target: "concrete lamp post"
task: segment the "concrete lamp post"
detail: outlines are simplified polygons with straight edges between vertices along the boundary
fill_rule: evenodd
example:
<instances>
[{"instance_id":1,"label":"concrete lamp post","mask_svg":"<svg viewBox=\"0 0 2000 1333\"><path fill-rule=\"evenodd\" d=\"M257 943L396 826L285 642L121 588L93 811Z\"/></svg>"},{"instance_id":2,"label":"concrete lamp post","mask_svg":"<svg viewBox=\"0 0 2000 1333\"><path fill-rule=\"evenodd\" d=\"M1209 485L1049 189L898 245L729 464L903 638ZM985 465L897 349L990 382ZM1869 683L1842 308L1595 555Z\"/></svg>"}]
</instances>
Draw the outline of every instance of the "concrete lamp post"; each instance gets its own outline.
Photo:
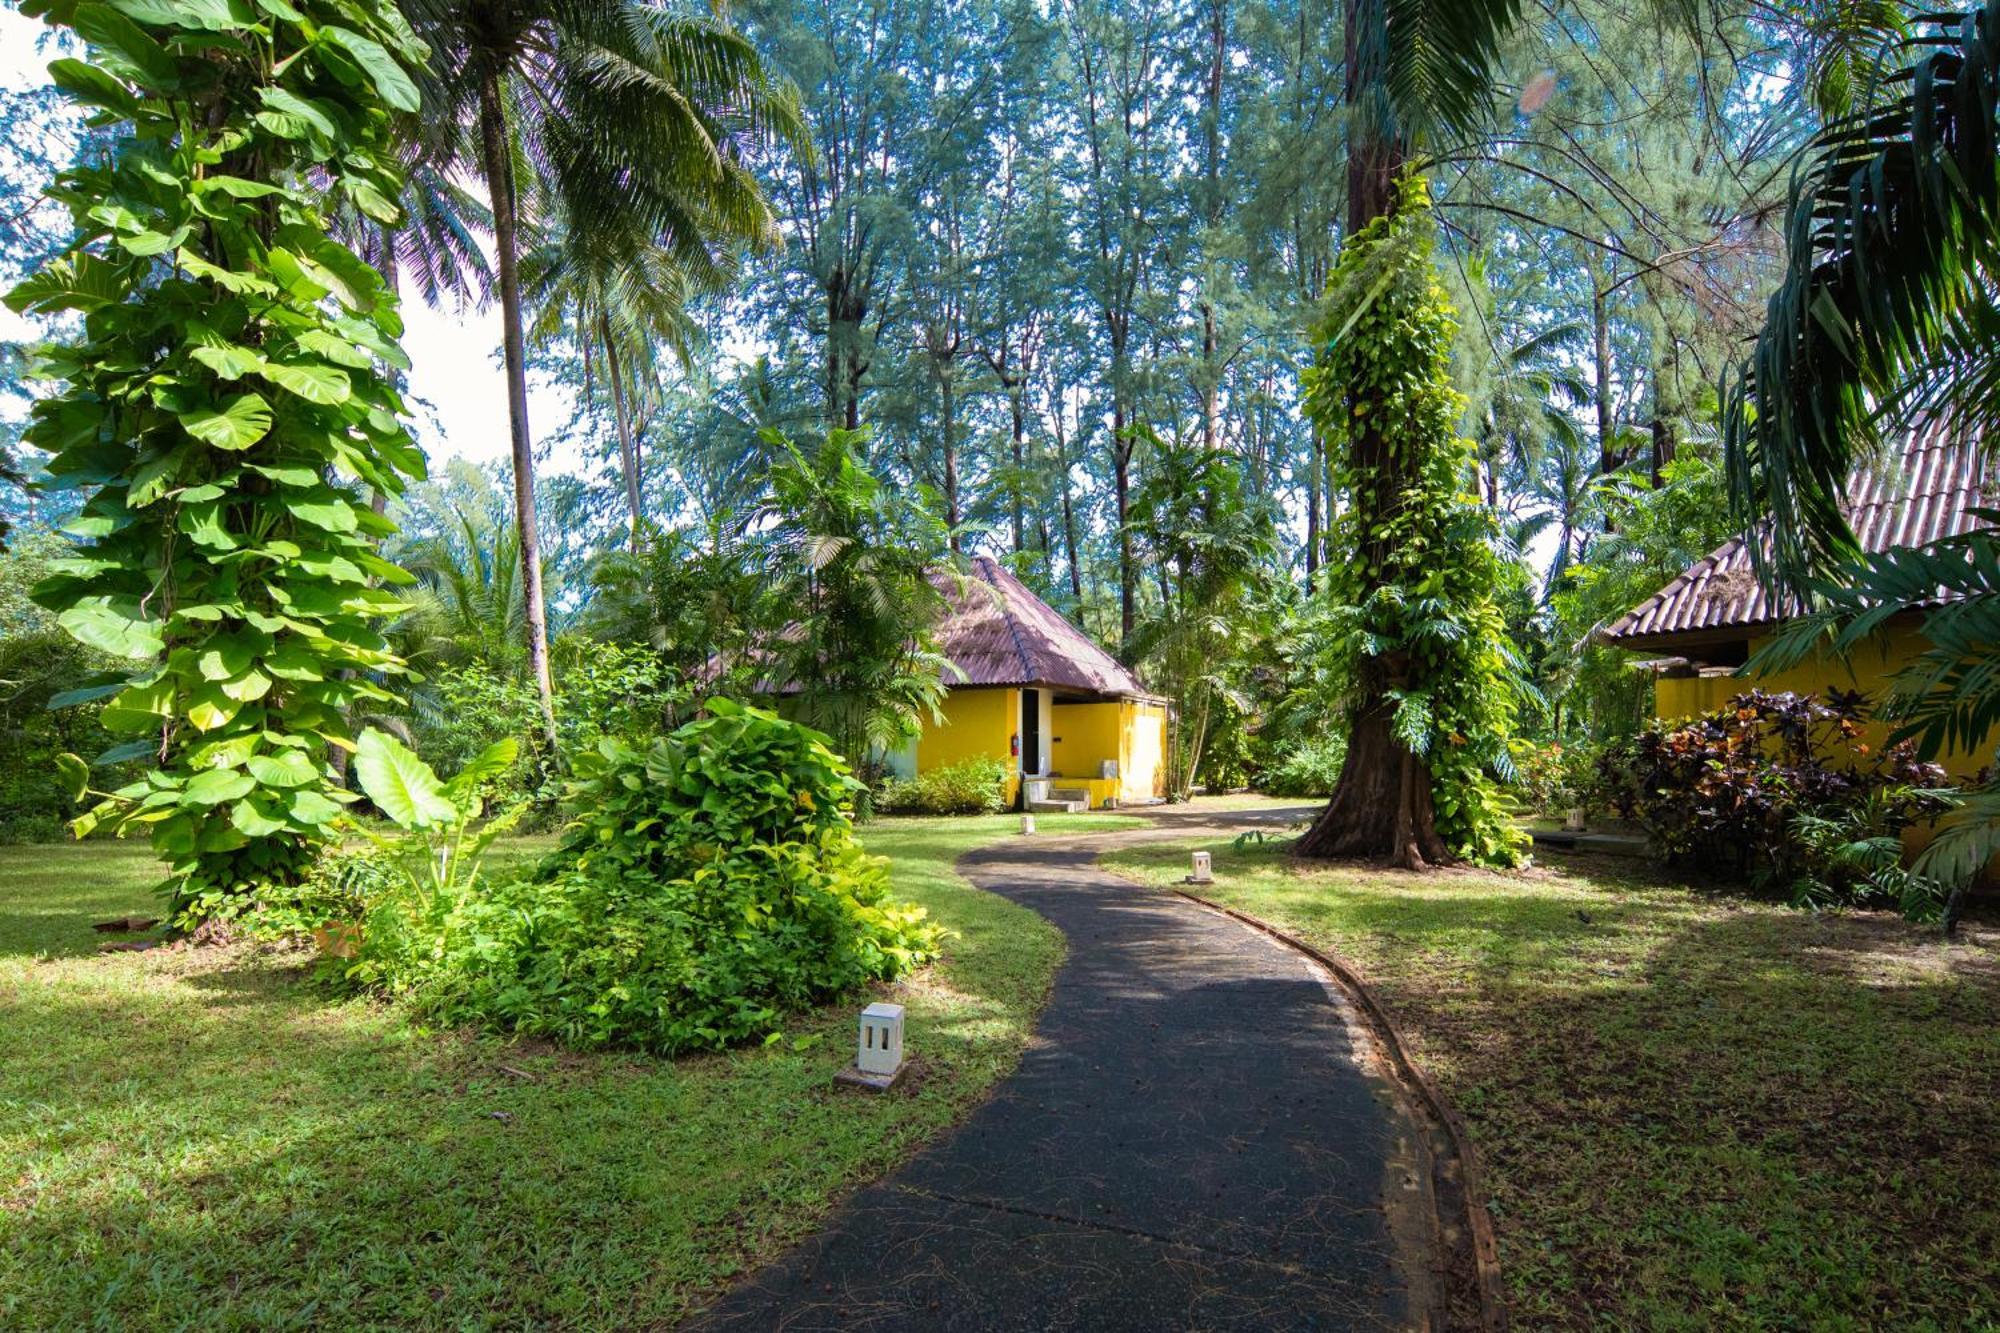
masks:
<instances>
[{"instance_id":1,"label":"concrete lamp post","mask_svg":"<svg viewBox=\"0 0 2000 1333\"><path fill-rule=\"evenodd\" d=\"M836 1075L837 1082L878 1092L887 1091L895 1085L908 1066L903 1053L904 1006L877 1001L864 1009L860 1017L856 1064Z\"/></svg>"}]
</instances>

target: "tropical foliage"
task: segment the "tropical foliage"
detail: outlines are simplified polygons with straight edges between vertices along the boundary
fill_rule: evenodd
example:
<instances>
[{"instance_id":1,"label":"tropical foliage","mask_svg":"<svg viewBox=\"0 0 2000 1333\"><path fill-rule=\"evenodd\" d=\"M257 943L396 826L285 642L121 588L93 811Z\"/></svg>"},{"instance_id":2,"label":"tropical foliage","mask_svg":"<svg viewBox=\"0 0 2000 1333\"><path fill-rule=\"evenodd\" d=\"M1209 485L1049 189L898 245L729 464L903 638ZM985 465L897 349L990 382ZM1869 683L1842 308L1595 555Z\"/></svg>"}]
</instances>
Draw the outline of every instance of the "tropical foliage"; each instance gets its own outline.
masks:
<instances>
[{"instance_id":1,"label":"tropical foliage","mask_svg":"<svg viewBox=\"0 0 2000 1333\"><path fill-rule=\"evenodd\" d=\"M534 442L528 417L526 310L521 263L528 236L541 237L534 276L545 318L558 321L570 309L613 362L609 381L618 404L622 454L637 466L618 355L640 327L679 329L674 305L688 290L723 280L733 245L770 239L772 219L742 150L794 132L796 112L749 43L723 20L690 16L636 0L532 0L495 6L480 0L407 0L411 20L431 50L430 113L413 147L416 158L441 170L479 176L488 194L508 391L511 465L528 668L551 742L557 728L536 495Z\"/></svg>"},{"instance_id":2,"label":"tropical foliage","mask_svg":"<svg viewBox=\"0 0 2000 1333\"><path fill-rule=\"evenodd\" d=\"M1837 82L1841 110L1808 144L1792 189L1786 230L1786 267L1755 350L1731 393L1727 415L1729 475L1740 517L1766 521L1766 578L1811 610L1760 657L1759 666L1797 663L1815 650L1846 651L1900 613L1922 611L1925 648L1895 684L1884 709L1929 755L1948 745L1984 754L2000 716L1993 664L2000 655L2000 556L1989 510L1980 529L1915 550L1895 548L1862 558L1841 501L1853 469L1874 455L1886 430L1934 420L1970 439L1990 464L2000 438L2000 305L2000 118L2000 4L1989 2L1959 11L1917 15L1890 7L1877 55ZM2000 850L2000 803L1991 790L1978 795L1919 869L1947 875L1962 890Z\"/></svg>"},{"instance_id":3,"label":"tropical foliage","mask_svg":"<svg viewBox=\"0 0 2000 1333\"><path fill-rule=\"evenodd\" d=\"M1944 770L1919 759L1909 746L1872 747L1863 738L1861 698L1837 693L1824 700L1793 694L1750 691L1698 719L1653 725L1601 760L1604 799L1622 814L1641 820L1663 857L1684 869L1745 877L1786 894L1803 906L1890 904L1919 919L1935 918L1945 907L1948 885L1902 867L1902 833L1951 808Z\"/></svg>"},{"instance_id":4,"label":"tropical foliage","mask_svg":"<svg viewBox=\"0 0 2000 1333\"><path fill-rule=\"evenodd\" d=\"M1354 498L1336 527L1336 545L1345 555L1326 572L1325 594L1335 617L1330 673L1345 683L1349 735L1343 775L1326 813L1301 845L1310 854L1386 853L1405 866L1462 858L1510 865L1521 851L1494 773L1509 771L1517 682L1493 592L1501 579L1489 512L1466 490L1472 447L1455 429L1462 405L1448 378L1454 317L1431 265L1433 227L1425 185L1411 179L1395 215L1378 219L1344 247L1321 332L1326 353L1305 378L1306 407L1329 438L1347 442L1333 483ZM1384 821L1370 828L1365 811Z\"/></svg>"},{"instance_id":5,"label":"tropical foliage","mask_svg":"<svg viewBox=\"0 0 2000 1333\"><path fill-rule=\"evenodd\" d=\"M8 296L14 310L81 316L80 335L47 350L42 372L62 388L36 404L26 440L46 453L47 489L79 492L74 553L55 561L34 595L79 642L131 665L56 696L55 705L104 699L97 722L122 739L93 762L151 761L144 777L98 795L76 825L143 828L172 872L177 912L217 912L266 881L296 879L347 798L328 781L328 748L348 745L348 710L394 700L381 680L402 670L377 625L403 605L383 584L409 581L374 550L389 525L370 508L366 491L392 495L424 468L401 423L403 404L385 370L403 364L395 300L375 271L327 233L330 201L393 220L400 188L390 114L415 111L423 48L389 4L309 0L301 7L31 3L24 10L75 30L93 57L55 61L51 77L104 122L130 127L113 157L67 170L51 191L69 209L74 241ZM89 780L77 763L71 789L81 797Z\"/></svg>"},{"instance_id":6,"label":"tropical foliage","mask_svg":"<svg viewBox=\"0 0 2000 1333\"><path fill-rule=\"evenodd\" d=\"M853 836L852 807L861 785L820 734L765 712L714 699L708 716L642 748L607 739L579 760L572 829L536 876L485 883L433 884L375 907L352 976L441 1017L591 1047L623 1044L666 1053L711 1048L772 1033L791 1014L873 980L892 980L935 955L939 936L920 911L889 900L882 862L863 853ZM451 828L454 807L446 787L432 825ZM406 763L419 795L435 791Z\"/></svg>"},{"instance_id":7,"label":"tropical foliage","mask_svg":"<svg viewBox=\"0 0 2000 1333\"><path fill-rule=\"evenodd\" d=\"M837 751L862 763L913 738L924 721L938 719L948 665L936 652L932 633L945 605L937 583L950 535L925 493L890 486L867 465L865 433L835 428L810 455L777 435L767 441L784 454L771 471L770 495L757 514L765 533L760 544L776 602L793 618L790 626L758 647L769 691L794 690L801 719L830 733Z\"/></svg>"}]
</instances>

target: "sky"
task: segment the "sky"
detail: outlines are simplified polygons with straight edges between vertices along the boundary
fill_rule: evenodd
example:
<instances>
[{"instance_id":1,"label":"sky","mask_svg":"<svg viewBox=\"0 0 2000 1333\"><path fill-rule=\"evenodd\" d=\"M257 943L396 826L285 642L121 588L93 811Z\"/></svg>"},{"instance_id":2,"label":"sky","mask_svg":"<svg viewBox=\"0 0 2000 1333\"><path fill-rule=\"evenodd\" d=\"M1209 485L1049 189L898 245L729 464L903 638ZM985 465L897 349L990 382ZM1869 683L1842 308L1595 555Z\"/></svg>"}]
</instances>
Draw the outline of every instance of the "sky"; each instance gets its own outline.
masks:
<instances>
[{"instance_id":1,"label":"sky","mask_svg":"<svg viewBox=\"0 0 2000 1333\"><path fill-rule=\"evenodd\" d=\"M439 311L413 300L406 305L404 347L412 362L409 393L429 405L436 429L424 432L424 444L434 464L453 456L481 463L505 459L509 452L505 380L498 359L502 326L497 305L473 312ZM0 85L15 92L46 84L45 65L55 54L35 49L46 25L23 17L9 4L0 10ZM563 392L531 385L529 420L537 435L545 435L566 420L570 408ZM27 332L20 318L0 307L0 338L17 339ZM581 471L581 460L558 458L549 461L554 471Z\"/></svg>"}]
</instances>

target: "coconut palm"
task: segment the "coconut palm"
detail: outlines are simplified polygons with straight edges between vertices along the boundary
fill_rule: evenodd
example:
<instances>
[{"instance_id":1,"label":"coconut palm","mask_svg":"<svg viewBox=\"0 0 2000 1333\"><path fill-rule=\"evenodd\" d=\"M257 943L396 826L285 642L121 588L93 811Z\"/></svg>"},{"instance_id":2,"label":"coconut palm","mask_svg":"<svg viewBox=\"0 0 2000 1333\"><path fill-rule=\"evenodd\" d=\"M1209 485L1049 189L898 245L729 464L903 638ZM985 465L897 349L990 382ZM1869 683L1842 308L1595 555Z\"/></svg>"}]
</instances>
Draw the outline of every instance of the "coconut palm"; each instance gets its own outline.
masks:
<instances>
[{"instance_id":1,"label":"coconut palm","mask_svg":"<svg viewBox=\"0 0 2000 1333\"><path fill-rule=\"evenodd\" d=\"M1829 123L1803 152L1789 205L1785 278L1768 305L1766 325L1727 402L1726 443L1732 493L1742 518L1768 524L1767 579L1823 610L1798 620L1759 659L1780 668L1822 648L1851 652L1892 613L1923 608L1927 649L1896 682L1882 708L1928 753L1951 743L1972 752L1990 742L2000 714L2000 535L1990 526L1930 546L1861 556L1841 504L1849 475L1877 449L1885 428L1937 416L2000 457L2000 41L2000 0L1956 12L1911 18L1862 80L1842 76L1854 109ZM1988 788L1929 848L1917 869L1960 886L1946 915L1949 927L1966 886L2000 848L2000 789Z\"/></svg>"},{"instance_id":2,"label":"coconut palm","mask_svg":"<svg viewBox=\"0 0 2000 1333\"><path fill-rule=\"evenodd\" d=\"M643 466L635 410L649 413L657 396L660 350L670 351L686 369L701 332L686 308L693 298L719 290L719 281L699 282L668 248L643 235L622 235L613 230L564 220L542 234L521 260L523 294L535 314L528 333L539 343L567 335L584 354L587 394L593 381L602 379L612 402L634 549L640 544L645 518L642 490Z\"/></svg>"},{"instance_id":3,"label":"coconut palm","mask_svg":"<svg viewBox=\"0 0 2000 1333\"><path fill-rule=\"evenodd\" d=\"M720 19L685 15L642 0L405 0L408 16L433 53L426 96L428 153L441 168L481 180L490 202L505 364L529 665L552 738L554 714L526 382L526 332L520 264L524 233L540 218L565 217L618 236L650 237L697 281L720 281L736 248L771 240L775 224L744 156L775 138L797 141L801 125L792 99L742 36Z\"/></svg>"}]
</instances>

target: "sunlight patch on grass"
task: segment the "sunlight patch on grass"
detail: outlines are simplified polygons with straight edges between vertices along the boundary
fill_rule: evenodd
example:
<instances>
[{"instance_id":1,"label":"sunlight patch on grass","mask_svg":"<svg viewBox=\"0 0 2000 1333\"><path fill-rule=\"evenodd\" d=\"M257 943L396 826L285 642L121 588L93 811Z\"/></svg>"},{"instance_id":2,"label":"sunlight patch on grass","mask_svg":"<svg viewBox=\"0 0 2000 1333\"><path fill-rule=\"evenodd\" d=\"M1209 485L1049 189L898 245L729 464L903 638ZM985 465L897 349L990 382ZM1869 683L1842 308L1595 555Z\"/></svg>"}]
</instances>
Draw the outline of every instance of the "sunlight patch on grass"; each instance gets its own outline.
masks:
<instances>
[{"instance_id":1,"label":"sunlight patch on grass","mask_svg":"<svg viewBox=\"0 0 2000 1333\"><path fill-rule=\"evenodd\" d=\"M862 830L869 850L889 856L896 892L925 906L951 931L942 962L881 995L909 1005L908 1049L922 1064L907 1093L881 1098L834 1090L830 1076L851 1060L856 1011L869 995L796 1019L774 1045L670 1062L630 1053L584 1054L423 1027L389 1004L330 996L308 980L309 952L256 944L96 956L92 919L152 910L157 867L138 845L0 848L0 1326L269 1327L655 1324L674 1322L734 1275L802 1235L849 1189L884 1172L960 1116L1017 1062L1063 950L1061 935L1032 913L972 888L950 869L956 855L1019 829L1005 818L877 822ZM510 842L506 857L532 860L553 845L548 837ZM1099 816L1046 822L1052 833L1103 826Z\"/></svg>"}]
</instances>

